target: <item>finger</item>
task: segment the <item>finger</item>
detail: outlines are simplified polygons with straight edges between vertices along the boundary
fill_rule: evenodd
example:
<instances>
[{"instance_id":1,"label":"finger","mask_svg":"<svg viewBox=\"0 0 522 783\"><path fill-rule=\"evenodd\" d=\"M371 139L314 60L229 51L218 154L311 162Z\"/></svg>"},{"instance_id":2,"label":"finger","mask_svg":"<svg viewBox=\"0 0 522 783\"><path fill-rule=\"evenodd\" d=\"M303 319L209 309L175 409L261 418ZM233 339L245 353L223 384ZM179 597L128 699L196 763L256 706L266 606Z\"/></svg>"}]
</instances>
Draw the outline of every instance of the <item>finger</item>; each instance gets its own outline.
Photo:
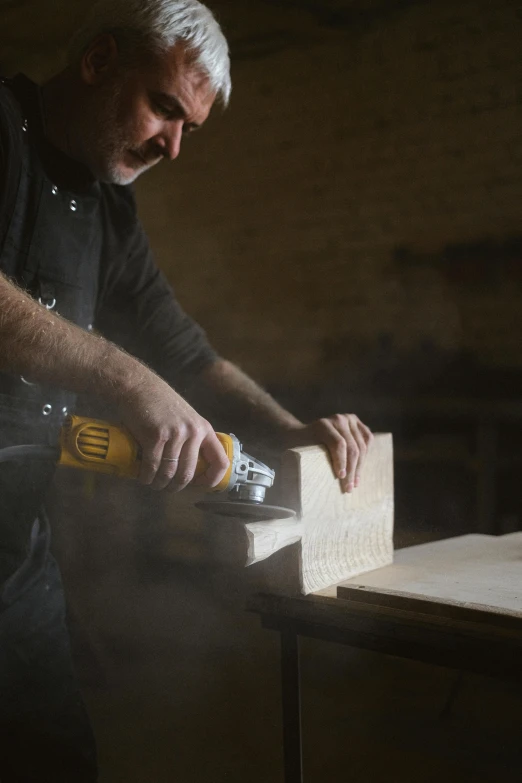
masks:
<instances>
[{"instance_id":1,"label":"finger","mask_svg":"<svg viewBox=\"0 0 522 783\"><path fill-rule=\"evenodd\" d=\"M347 474L347 458L346 443L345 439L334 425L330 419L324 419L319 421L321 426L320 440L325 443L329 451L331 457L334 473L339 479L344 480Z\"/></svg>"},{"instance_id":2,"label":"finger","mask_svg":"<svg viewBox=\"0 0 522 783\"><path fill-rule=\"evenodd\" d=\"M179 457L179 461L176 473L172 480L168 486L169 491L178 492L184 489L194 479L201 443L201 437L194 435L184 442Z\"/></svg>"},{"instance_id":3,"label":"finger","mask_svg":"<svg viewBox=\"0 0 522 783\"><path fill-rule=\"evenodd\" d=\"M354 478L354 488L357 488L360 484L362 470L366 457L368 448L367 441L361 429L363 425L356 416L348 416L348 422L350 429L350 431L357 445L359 452Z\"/></svg>"},{"instance_id":4,"label":"finger","mask_svg":"<svg viewBox=\"0 0 522 783\"><path fill-rule=\"evenodd\" d=\"M340 476L342 492L351 493L355 486L355 479L356 471L359 460L359 445L352 433L347 415L338 414L337 416L333 417L332 422L342 439L345 455L345 461L346 467L344 476ZM361 438L362 447L366 447Z\"/></svg>"},{"instance_id":5,"label":"finger","mask_svg":"<svg viewBox=\"0 0 522 783\"><path fill-rule=\"evenodd\" d=\"M360 484L362 469L370 447L374 439L372 431L354 414L349 414L347 417L352 434L358 445L360 452L358 464L356 471L354 483L356 489Z\"/></svg>"},{"instance_id":6,"label":"finger","mask_svg":"<svg viewBox=\"0 0 522 783\"><path fill-rule=\"evenodd\" d=\"M156 441L152 443L142 444L142 454L141 465L138 480L145 485L151 485L156 476L161 463L165 442L163 441Z\"/></svg>"},{"instance_id":7,"label":"finger","mask_svg":"<svg viewBox=\"0 0 522 783\"><path fill-rule=\"evenodd\" d=\"M213 431L209 436L202 441L200 449L200 457L204 459L207 465L204 473L200 476L193 483L198 486L215 487L221 482L229 468L230 462L226 454L224 447Z\"/></svg>"},{"instance_id":8,"label":"finger","mask_svg":"<svg viewBox=\"0 0 522 783\"><path fill-rule=\"evenodd\" d=\"M178 470L183 442L181 438L177 438L167 442L164 447L160 461L160 465L151 486L152 489L160 491L167 487L175 476Z\"/></svg>"},{"instance_id":9,"label":"finger","mask_svg":"<svg viewBox=\"0 0 522 783\"><path fill-rule=\"evenodd\" d=\"M372 443L374 439L374 435L370 428L363 423L356 415L353 415L353 419L357 422L357 425L366 443L367 447Z\"/></svg>"}]
</instances>

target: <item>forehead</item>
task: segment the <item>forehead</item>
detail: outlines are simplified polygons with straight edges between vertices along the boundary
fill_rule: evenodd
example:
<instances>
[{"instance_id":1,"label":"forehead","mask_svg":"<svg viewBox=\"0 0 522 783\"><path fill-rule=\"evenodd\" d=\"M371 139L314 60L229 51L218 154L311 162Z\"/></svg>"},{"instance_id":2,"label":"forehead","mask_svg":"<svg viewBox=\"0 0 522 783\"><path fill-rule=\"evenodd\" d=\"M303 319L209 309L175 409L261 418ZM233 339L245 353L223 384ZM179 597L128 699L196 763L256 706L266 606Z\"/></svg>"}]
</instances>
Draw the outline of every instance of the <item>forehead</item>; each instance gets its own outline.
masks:
<instances>
[{"instance_id":1,"label":"forehead","mask_svg":"<svg viewBox=\"0 0 522 783\"><path fill-rule=\"evenodd\" d=\"M177 44L167 52L151 57L144 66L142 72L145 85L147 89L177 98L185 107L188 113L204 111L208 114L215 100L216 95L211 86L209 78L195 62L194 54L181 44Z\"/></svg>"}]
</instances>

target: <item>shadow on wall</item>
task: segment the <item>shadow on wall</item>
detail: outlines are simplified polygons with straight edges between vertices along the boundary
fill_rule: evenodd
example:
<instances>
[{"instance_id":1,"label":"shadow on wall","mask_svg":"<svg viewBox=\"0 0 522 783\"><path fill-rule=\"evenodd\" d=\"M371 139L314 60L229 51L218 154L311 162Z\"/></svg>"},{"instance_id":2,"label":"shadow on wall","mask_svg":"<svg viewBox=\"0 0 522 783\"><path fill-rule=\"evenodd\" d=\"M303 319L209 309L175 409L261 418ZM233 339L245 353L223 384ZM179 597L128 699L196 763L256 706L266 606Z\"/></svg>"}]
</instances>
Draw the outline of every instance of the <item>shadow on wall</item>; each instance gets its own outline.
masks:
<instances>
[{"instance_id":1,"label":"shadow on wall","mask_svg":"<svg viewBox=\"0 0 522 783\"><path fill-rule=\"evenodd\" d=\"M478 291L498 292L504 282L522 289L522 236L512 236L504 239L485 238L469 243L450 244L437 253L418 253L407 247L397 247L394 253L393 262L398 273L413 267L427 267L438 271L442 277L448 284Z\"/></svg>"}]
</instances>

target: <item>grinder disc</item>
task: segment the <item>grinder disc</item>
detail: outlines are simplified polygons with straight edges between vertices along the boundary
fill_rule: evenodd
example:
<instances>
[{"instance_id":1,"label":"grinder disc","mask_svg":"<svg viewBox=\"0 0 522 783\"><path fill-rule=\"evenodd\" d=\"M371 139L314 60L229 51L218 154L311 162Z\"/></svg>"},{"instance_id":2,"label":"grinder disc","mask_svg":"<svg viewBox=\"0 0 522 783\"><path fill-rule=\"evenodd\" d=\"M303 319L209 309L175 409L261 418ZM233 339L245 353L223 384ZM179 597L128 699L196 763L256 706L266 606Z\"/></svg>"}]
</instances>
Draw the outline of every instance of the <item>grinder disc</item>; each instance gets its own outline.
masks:
<instances>
[{"instance_id":1,"label":"grinder disc","mask_svg":"<svg viewBox=\"0 0 522 783\"><path fill-rule=\"evenodd\" d=\"M223 516L232 517L248 521L270 521L270 520L291 518L296 516L296 512L291 509L283 507L237 501L201 501L195 504L198 509L211 513Z\"/></svg>"}]
</instances>

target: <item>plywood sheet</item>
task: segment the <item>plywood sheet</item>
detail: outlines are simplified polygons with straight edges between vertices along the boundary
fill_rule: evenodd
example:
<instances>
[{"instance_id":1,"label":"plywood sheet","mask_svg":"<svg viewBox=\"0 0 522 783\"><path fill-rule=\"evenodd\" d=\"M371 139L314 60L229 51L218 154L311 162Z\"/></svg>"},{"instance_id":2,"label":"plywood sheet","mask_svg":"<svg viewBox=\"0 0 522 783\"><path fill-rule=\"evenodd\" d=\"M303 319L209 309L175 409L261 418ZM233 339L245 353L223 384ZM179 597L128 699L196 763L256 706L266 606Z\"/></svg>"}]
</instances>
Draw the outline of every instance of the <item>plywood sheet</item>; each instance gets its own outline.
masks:
<instances>
[{"instance_id":1,"label":"plywood sheet","mask_svg":"<svg viewBox=\"0 0 522 783\"><path fill-rule=\"evenodd\" d=\"M446 606L448 612L452 609L471 609L516 615L522 618L522 531L500 537L481 535L468 535L425 544L397 551L393 565L366 574L362 577L353 578L339 586L337 593L339 597L368 602L409 610L431 611L429 604Z\"/></svg>"}]
</instances>

